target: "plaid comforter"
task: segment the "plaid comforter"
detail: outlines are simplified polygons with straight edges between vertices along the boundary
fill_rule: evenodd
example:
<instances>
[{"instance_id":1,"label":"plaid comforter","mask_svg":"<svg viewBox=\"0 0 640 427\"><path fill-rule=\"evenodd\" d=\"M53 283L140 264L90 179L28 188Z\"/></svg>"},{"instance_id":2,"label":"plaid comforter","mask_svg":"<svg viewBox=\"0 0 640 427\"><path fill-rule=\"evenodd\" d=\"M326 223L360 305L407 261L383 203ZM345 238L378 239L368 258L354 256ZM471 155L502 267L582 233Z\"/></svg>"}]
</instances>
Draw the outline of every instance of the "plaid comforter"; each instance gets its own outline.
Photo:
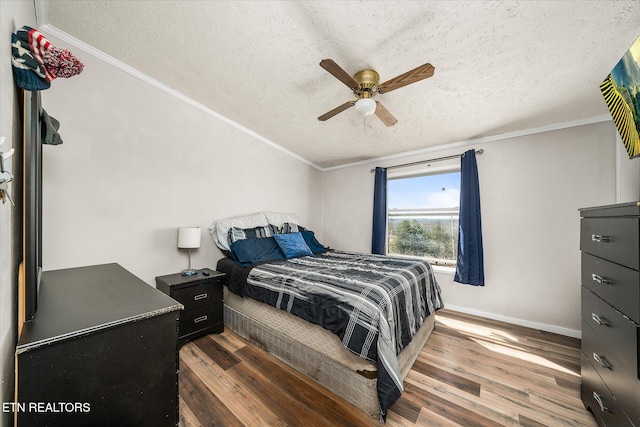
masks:
<instances>
[{"instance_id":1,"label":"plaid comforter","mask_svg":"<svg viewBox=\"0 0 640 427\"><path fill-rule=\"evenodd\" d=\"M443 306L439 288L430 265L425 260L335 251L330 251L321 255L289 259L283 262L261 264L254 267L248 275L245 293L249 297L287 311L310 322L320 325L339 336L344 346L361 357L377 364L377 390L381 411L381 420L385 420L387 410L400 397L403 387L397 355L411 340L427 316Z\"/></svg>"}]
</instances>

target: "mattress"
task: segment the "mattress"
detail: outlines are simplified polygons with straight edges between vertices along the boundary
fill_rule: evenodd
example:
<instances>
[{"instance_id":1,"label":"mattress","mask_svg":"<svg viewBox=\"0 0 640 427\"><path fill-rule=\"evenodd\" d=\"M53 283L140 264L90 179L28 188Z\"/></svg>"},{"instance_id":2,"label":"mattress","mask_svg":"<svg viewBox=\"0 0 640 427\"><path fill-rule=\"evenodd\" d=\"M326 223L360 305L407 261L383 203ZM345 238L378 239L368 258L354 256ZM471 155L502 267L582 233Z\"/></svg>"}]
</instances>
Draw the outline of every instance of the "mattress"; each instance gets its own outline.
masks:
<instances>
[{"instance_id":1,"label":"mattress","mask_svg":"<svg viewBox=\"0 0 640 427\"><path fill-rule=\"evenodd\" d=\"M225 325L348 400L352 394L358 395L353 403L369 415L380 414L381 421L385 419L386 411L400 395L403 382L434 326L434 316L420 317L434 312L442 306L439 288L428 264L407 259L332 251L317 257L306 257L248 267L240 267L228 258L218 261L217 270L227 273L225 299ZM386 329L382 332L386 338L384 342L377 341L376 317L384 316ZM391 318L391 311L401 307L407 307L405 315ZM350 326L349 336L341 337L339 332ZM379 305L392 308L384 312L374 310ZM326 329L315 323L316 316ZM246 294L265 302L241 296ZM378 356L369 351L378 348ZM367 344L366 349L358 344Z\"/></svg>"},{"instance_id":2,"label":"mattress","mask_svg":"<svg viewBox=\"0 0 640 427\"><path fill-rule=\"evenodd\" d=\"M224 287L224 326L275 356L296 370L312 379L355 406L370 417L379 419L380 409L377 393L375 364L361 359L342 346L337 336L317 325L312 324L286 312L248 298L244 298L234 294ZM402 377L406 377L435 326L435 315L431 314L425 321L411 342L398 356Z\"/></svg>"},{"instance_id":3,"label":"mattress","mask_svg":"<svg viewBox=\"0 0 640 427\"><path fill-rule=\"evenodd\" d=\"M247 317L268 327L316 351L327 358L333 360L351 370L369 378L376 378L376 367L374 363L361 358L345 348L339 338L334 334L318 325L310 323L285 311L275 308L263 303L236 295L224 288L224 304L236 311L242 313ZM400 353L398 357L403 377L407 375L434 326L435 318L432 314L425 321L426 326L420 329L410 344Z\"/></svg>"},{"instance_id":4,"label":"mattress","mask_svg":"<svg viewBox=\"0 0 640 427\"><path fill-rule=\"evenodd\" d=\"M287 312L249 298L243 298L225 289L224 298L224 304L252 319L306 346L354 371L359 372L368 377L375 377L376 367L374 363L361 358L345 348L338 337L320 326L308 322Z\"/></svg>"}]
</instances>

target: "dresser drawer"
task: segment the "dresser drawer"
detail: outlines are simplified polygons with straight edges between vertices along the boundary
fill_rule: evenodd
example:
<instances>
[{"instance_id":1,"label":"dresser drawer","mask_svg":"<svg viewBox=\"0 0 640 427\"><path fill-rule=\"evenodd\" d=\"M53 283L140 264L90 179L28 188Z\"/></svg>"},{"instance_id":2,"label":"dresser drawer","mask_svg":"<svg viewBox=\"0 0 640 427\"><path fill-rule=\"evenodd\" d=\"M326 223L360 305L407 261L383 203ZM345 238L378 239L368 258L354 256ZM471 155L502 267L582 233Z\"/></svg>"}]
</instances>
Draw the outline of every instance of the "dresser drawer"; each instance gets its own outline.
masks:
<instances>
[{"instance_id":1,"label":"dresser drawer","mask_svg":"<svg viewBox=\"0 0 640 427\"><path fill-rule=\"evenodd\" d=\"M582 287L582 318L592 329L600 339L609 352L615 355L624 369L637 378L640 378L640 373L638 339L639 330L637 325L624 317L621 313L616 310L585 287ZM587 339L583 336L583 340Z\"/></svg>"},{"instance_id":2,"label":"dresser drawer","mask_svg":"<svg viewBox=\"0 0 640 427\"><path fill-rule=\"evenodd\" d=\"M584 354L582 354L581 369L581 397L585 407L589 408L598 421L601 426L612 427L620 427L633 426L598 374Z\"/></svg>"},{"instance_id":3,"label":"dresser drawer","mask_svg":"<svg viewBox=\"0 0 640 427\"><path fill-rule=\"evenodd\" d=\"M596 256L636 270L640 270L640 221L638 218L622 217L616 218L582 218L581 223L580 250Z\"/></svg>"},{"instance_id":4,"label":"dresser drawer","mask_svg":"<svg viewBox=\"0 0 640 427\"><path fill-rule=\"evenodd\" d=\"M637 372L631 372L623 367L617 355L604 343L587 322L583 318L582 339L582 350L587 359L598 374L625 413L636 424L640 423L640 390L640 381L637 377Z\"/></svg>"},{"instance_id":5,"label":"dresser drawer","mask_svg":"<svg viewBox=\"0 0 640 427\"><path fill-rule=\"evenodd\" d=\"M182 303L184 306L185 311L204 306L209 305L213 303L222 301L223 297L222 283L218 280L212 280L207 282L202 282L192 286L171 290L171 297Z\"/></svg>"},{"instance_id":6,"label":"dresser drawer","mask_svg":"<svg viewBox=\"0 0 640 427\"><path fill-rule=\"evenodd\" d=\"M635 322L640 324L640 272L605 260L583 252L582 257L581 279L582 284L625 315Z\"/></svg>"},{"instance_id":7,"label":"dresser drawer","mask_svg":"<svg viewBox=\"0 0 640 427\"><path fill-rule=\"evenodd\" d=\"M222 324L223 320L223 302L217 302L212 305L198 308L191 310L186 310L181 314L179 332L180 338L182 338L193 332L199 331L208 328L217 324Z\"/></svg>"}]
</instances>

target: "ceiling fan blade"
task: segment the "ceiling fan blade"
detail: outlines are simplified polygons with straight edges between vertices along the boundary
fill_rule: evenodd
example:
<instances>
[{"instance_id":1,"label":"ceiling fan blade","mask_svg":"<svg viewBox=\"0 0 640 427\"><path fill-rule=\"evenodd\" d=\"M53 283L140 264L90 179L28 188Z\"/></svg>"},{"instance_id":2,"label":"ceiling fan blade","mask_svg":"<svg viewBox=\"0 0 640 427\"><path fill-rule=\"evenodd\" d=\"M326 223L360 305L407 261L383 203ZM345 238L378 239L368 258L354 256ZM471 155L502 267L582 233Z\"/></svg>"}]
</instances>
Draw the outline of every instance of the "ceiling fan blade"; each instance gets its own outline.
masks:
<instances>
[{"instance_id":1,"label":"ceiling fan blade","mask_svg":"<svg viewBox=\"0 0 640 427\"><path fill-rule=\"evenodd\" d=\"M378 118L387 126L392 126L396 124L398 120L383 106L380 102L376 101L376 108L375 113Z\"/></svg>"},{"instance_id":2,"label":"ceiling fan blade","mask_svg":"<svg viewBox=\"0 0 640 427\"><path fill-rule=\"evenodd\" d=\"M322 115L318 117L319 122L320 121L325 121L330 118L347 109L351 107L355 104L356 101L349 101L345 103Z\"/></svg>"},{"instance_id":3,"label":"ceiling fan blade","mask_svg":"<svg viewBox=\"0 0 640 427\"><path fill-rule=\"evenodd\" d=\"M357 82L345 71L331 59L323 59L319 65L351 89L355 89L359 86Z\"/></svg>"},{"instance_id":4,"label":"ceiling fan blade","mask_svg":"<svg viewBox=\"0 0 640 427\"><path fill-rule=\"evenodd\" d=\"M378 93L386 93L391 91L433 76L435 69L431 64L427 63L416 68L383 83L378 88Z\"/></svg>"}]
</instances>

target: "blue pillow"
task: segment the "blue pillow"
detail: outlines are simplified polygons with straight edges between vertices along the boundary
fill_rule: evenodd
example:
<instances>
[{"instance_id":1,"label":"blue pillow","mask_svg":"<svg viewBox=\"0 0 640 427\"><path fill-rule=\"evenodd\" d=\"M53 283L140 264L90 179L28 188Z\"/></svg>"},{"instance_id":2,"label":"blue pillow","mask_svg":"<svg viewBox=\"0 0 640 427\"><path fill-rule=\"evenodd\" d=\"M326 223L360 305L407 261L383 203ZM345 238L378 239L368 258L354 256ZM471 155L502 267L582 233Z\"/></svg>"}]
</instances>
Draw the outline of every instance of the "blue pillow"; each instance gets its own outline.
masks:
<instances>
[{"instance_id":1,"label":"blue pillow","mask_svg":"<svg viewBox=\"0 0 640 427\"><path fill-rule=\"evenodd\" d=\"M314 232L307 230L303 230L300 232L305 242L312 252L314 254L322 253L328 251L329 249L321 244L316 238Z\"/></svg>"},{"instance_id":2,"label":"blue pillow","mask_svg":"<svg viewBox=\"0 0 640 427\"><path fill-rule=\"evenodd\" d=\"M231 244L230 248L234 261L243 266L255 264L261 262L286 259L284 255L273 236L268 238L245 239L239 240Z\"/></svg>"},{"instance_id":3,"label":"blue pillow","mask_svg":"<svg viewBox=\"0 0 640 427\"><path fill-rule=\"evenodd\" d=\"M300 232L295 233L277 234L273 236L287 259L302 256L312 256L313 253L305 242Z\"/></svg>"}]
</instances>

